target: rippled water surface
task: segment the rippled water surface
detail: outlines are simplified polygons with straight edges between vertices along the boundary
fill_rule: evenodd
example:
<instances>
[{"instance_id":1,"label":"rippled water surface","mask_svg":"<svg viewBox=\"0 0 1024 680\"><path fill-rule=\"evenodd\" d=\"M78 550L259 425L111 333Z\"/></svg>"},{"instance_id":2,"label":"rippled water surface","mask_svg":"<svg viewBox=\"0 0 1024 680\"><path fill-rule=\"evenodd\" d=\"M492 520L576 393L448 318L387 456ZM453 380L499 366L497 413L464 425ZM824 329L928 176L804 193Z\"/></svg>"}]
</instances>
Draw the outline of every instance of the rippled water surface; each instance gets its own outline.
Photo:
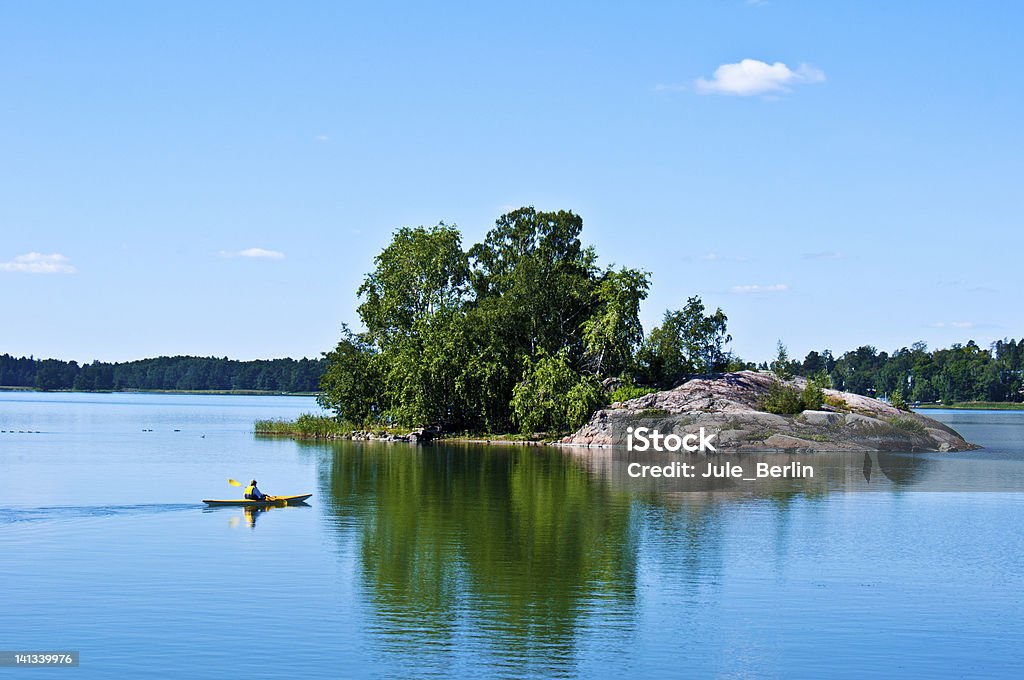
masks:
<instances>
[{"instance_id":1,"label":"rippled water surface","mask_svg":"<svg viewBox=\"0 0 1024 680\"><path fill-rule=\"evenodd\" d=\"M668 484L630 481L622 472L627 454L597 450L574 454L551 448L395 445L364 443L313 444L253 437L254 419L293 416L317 408L310 398L0 393L0 650L81 650L81 668L25 671L36 677L137 677L163 673L189 677L250 674L319 677L873 677L1024 677L1024 493L1024 412L932 412L986 449L965 454L881 455L824 461L815 481L784 480L759 486L689 490ZM270 494L314 493L309 506L248 513L239 508L207 509L199 500L239 495L225 480L253 478Z\"/></svg>"}]
</instances>

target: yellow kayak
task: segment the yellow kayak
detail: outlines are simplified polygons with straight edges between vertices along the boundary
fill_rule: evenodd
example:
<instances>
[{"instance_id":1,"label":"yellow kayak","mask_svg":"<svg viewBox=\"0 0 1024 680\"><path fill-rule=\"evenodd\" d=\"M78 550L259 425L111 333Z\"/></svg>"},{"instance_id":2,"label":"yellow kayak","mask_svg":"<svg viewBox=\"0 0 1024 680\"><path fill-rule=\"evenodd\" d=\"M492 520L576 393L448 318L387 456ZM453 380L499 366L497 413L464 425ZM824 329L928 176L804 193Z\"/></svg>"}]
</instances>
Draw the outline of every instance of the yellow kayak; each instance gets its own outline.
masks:
<instances>
[{"instance_id":1,"label":"yellow kayak","mask_svg":"<svg viewBox=\"0 0 1024 680\"><path fill-rule=\"evenodd\" d=\"M233 499L227 500L203 500L202 502L210 506L234 506L257 507L265 507L294 505L303 503L313 495L307 494L305 495L283 496L268 496L266 500Z\"/></svg>"}]
</instances>

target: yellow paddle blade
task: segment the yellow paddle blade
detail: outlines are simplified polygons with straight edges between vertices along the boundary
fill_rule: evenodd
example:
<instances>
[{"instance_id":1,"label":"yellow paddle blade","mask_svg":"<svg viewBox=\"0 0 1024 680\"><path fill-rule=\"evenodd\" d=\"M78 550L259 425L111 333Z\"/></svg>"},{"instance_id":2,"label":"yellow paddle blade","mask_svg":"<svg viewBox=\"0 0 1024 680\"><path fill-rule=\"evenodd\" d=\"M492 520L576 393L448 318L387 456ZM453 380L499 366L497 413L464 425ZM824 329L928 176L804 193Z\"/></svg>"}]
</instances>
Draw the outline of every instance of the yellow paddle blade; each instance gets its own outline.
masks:
<instances>
[{"instance_id":1,"label":"yellow paddle blade","mask_svg":"<svg viewBox=\"0 0 1024 680\"><path fill-rule=\"evenodd\" d=\"M228 483L233 486L238 487L244 486L241 483L233 479L227 479Z\"/></svg>"}]
</instances>

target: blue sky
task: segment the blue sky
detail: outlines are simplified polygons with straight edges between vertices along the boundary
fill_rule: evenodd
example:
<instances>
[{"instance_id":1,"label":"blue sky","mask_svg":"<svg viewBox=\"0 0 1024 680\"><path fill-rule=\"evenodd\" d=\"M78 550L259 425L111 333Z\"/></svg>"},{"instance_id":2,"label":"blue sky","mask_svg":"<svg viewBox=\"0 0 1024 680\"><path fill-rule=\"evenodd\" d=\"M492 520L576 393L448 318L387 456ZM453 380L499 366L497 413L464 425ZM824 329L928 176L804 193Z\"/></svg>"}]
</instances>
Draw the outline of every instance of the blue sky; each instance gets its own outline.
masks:
<instances>
[{"instance_id":1,"label":"blue sky","mask_svg":"<svg viewBox=\"0 0 1024 680\"><path fill-rule=\"evenodd\" d=\"M604 261L648 269L654 282L642 316L648 329L693 293L728 313L734 348L745 359L769 359L780 337L796 356L827 347L839 352L867 343L889 351L922 339L934 347L1024 335L1021 287L1024 86L1017 48L1024 8L1015 2L854 3L710 0L706 2L537 4L441 3L6 3L0 7L0 265L0 352L91 361L188 354L257 358L315 356L337 342L341 322L356 323L354 291L394 229L404 225L456 223L469 245L482 237L502 211L523 205L576 211Z\"/></svg>"}]
</instances>

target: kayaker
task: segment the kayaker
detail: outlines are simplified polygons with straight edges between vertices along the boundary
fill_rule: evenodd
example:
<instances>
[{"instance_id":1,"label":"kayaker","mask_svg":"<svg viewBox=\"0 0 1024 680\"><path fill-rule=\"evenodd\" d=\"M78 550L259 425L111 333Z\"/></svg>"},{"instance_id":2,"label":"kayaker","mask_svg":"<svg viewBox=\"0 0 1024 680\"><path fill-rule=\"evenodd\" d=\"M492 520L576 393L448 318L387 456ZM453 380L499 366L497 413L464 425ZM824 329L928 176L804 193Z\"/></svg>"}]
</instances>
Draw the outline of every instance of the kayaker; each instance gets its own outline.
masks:
<instances>
[{"instance_id":1,"label":"kayaker","mask_svg":"<svg viewBox=\"0 0 1024 680\"><path fill-rule=\"evenodd\" d=\"M246 488L244 494L244 498L247 500L264 500L267 494L263 494L257 487L257 482L254 478Z\"/></svg>"}]
</instances>

